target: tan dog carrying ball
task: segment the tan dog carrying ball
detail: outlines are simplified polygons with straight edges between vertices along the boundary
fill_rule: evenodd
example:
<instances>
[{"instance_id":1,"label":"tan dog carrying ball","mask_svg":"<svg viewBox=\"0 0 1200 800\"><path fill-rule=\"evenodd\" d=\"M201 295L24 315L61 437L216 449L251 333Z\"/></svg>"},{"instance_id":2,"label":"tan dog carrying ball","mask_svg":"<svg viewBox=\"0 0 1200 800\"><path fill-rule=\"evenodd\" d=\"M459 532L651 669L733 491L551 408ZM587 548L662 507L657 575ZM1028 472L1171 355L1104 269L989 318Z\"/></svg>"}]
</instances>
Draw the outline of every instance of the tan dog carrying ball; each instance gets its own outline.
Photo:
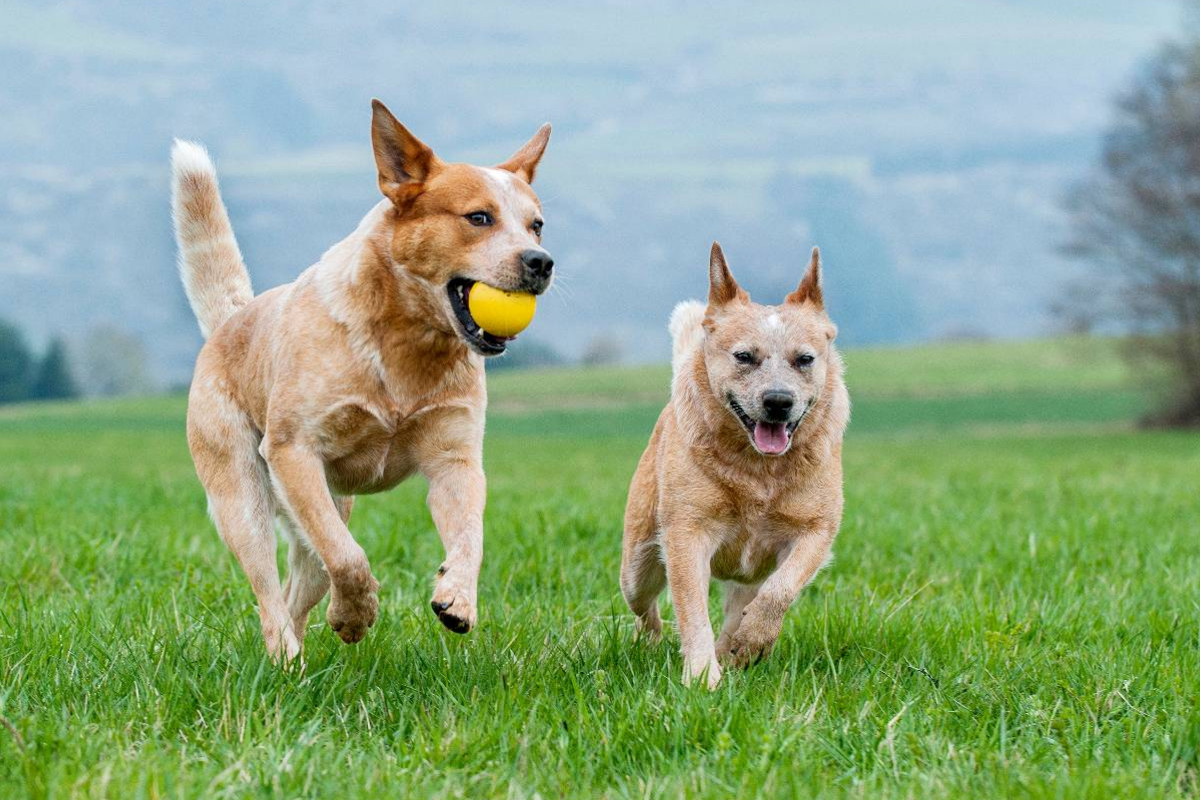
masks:
<instances>
[{"instance_id":1,"label":"tan dog carrying ball","mask_svg":"<svg viewBox=\"0 0 1200 800\"><path fill-rule=\"evenodd\" d=\"M530 185L549 138L548 124L508 160L493 169L443 162L375 101L371 133L382 199L350 234L292 283L254 296L218 189L213 164L200 146L177 142L173 155L175 220L183 282L207 342L198 357L188 402L188 442L217 528L245 571L256 596L267 650L287 660L299 654L310 610L330 591L327 621L345 642L359 641L378 616L377 584L363 549L346 528L354 495L387 490L418 471L429 479L428 505L447 554L436 575L431 607L446 627L464 633L476 624L477 579L481 564L485 491L482 451L486 397L483 357L503 353L511 334L529 320L523 316L498 335L473 319L470 294L478 285L526 295L542 294L551 283L553 262L541 245L541 206ZM281 585L276 565L275 516L289 540L287 583Z\"/></svg>"},{"instance_id":2,"label":"tan dog carrying ball","mask_svg":"<svg viewBox=\"0 0 1200 800\"><path fill-rule=\"evenodd\" d=\"M743 666L767 655L780 634L785 613L806 584L829 559L843 509L841 447L850 408L839 355L833 344L836 328L825 313L817 249L798 288L779 306L756 305L734 280L719 245L714 243L710 259L710 289L707 307L694 300L679 304L672 315L673 357L672 395L656 426L632 480L625 517L621 586L641 634L655 640L662 632L656 597L669 585L681 638L685 683L704 678L710 688L719 684L722 663ZM715 642L708 611L708 585L713 578L725 582L724 626Z\"/></svg>"}]
</instances>

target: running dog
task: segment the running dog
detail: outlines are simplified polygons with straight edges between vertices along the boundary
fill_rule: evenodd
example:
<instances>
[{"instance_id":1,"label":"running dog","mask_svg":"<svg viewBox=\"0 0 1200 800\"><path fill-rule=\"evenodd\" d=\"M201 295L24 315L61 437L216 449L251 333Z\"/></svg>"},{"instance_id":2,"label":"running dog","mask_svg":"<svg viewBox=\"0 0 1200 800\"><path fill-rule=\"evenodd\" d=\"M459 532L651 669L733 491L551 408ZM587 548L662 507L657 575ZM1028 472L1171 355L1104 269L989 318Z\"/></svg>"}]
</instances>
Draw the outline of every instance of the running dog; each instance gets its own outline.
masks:
<instances>
[{"instance_id":1,"label":"running dog","mask_svg":"<svg viewBox=\"0 0 1200 800\"><path fill-rule=\"evenodd\" d=\"M819 252L814 248L808 269L797 289L779 306L759 306L736 282L717 243L710 253L708 305L690 301L679 304L672 314L673 362L672 396L657 423L632 480L625 517L620 583L640 635L656 641L662 633L657 597L668 584L681 636L684 682L702 680L712 689L721 681L721 664L745 666L767 656L780 634L785 613L806 584L829 559L843 510L841 448L850 408L841 359L833 343L837 330L824 309ZM714 578L725 582L724 625L715 642L708 611L709 582Z\"/></svg>"},{"instance_id":2,"label":"running dog","mask_svg":"<svg viewBox=\"0 0 1200 800\"><path fill-rule=\"evenodd\" d=\"M311 609L330 591L327 621L345 643L359 642L376 620L378 582L347 525L355 495L385 491L418 471L429 479L428 506L446 551L432 593L432 608L446 628L464 634L477 623L477 579L481 564L485 491L482 452L486 398L483 358L504 353L508 340L482 331L467 309L470 289L478 281L506 290L541 294L552 284L553 259L540 243L543 222L540 202L530 186L551 133L547 123L509 159L493 169L442 161L375 100L370 134L383 198L348 237L333 246L295 281L254 296L206 150L197 144L177 141L172 151L173 208L182 284L207 341L199 355L188 401L187 440L217 528L243 568L256 596L267 652L285 662L299 655ZM282 586L276 565L275 517L289 541L287 582Z\"/></svg>"}]
</instances>

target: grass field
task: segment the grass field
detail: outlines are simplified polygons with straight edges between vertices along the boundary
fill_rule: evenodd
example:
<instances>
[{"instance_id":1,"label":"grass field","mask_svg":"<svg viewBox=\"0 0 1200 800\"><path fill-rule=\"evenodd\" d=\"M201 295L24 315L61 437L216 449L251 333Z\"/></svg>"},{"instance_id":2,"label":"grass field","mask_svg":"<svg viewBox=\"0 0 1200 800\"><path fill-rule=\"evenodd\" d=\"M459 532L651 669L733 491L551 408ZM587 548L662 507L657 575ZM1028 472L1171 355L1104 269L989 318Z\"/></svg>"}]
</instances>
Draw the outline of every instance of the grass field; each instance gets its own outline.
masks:
<instances>
[{"instance_id":1,"label":"grass field","mask_svg":"<svg viewBox=\"0 0 1200 800\"><path fill-rule=\"evenodd\" d=\"M621 514L627 482L665 393L667 376L661 368L494 374L487 446L490 495L479 629L464 638L445 632L428 610L430 579L442 555L417 481L360 502L351 525L381 580L382 617L363 644L346 648L314 614L303 672L275 670L263 654L249 587L208 521L182 436L183 400L175 398L0 409L0 797L559 797L785 796L790 797L1195 797L1200 785L1200 435L1136 432L1130 422L1143 407L1110 343L1072 340L1047 343L948 345L851 353L847 357L855 417L846 447L847 511L834 565L797 602L771 660L729 678L713 695L681 687L676 642L636 648L617 586Z\"/></svg>"}]
</instances>

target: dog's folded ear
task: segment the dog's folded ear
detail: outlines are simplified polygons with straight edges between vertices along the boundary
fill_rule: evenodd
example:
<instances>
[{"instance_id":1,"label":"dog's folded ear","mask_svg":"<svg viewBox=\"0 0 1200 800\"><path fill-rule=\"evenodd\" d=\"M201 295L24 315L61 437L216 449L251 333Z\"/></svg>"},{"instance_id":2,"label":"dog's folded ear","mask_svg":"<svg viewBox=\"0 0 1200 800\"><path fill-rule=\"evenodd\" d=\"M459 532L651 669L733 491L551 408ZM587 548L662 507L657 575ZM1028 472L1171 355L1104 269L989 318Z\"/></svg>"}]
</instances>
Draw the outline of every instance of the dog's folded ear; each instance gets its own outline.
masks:
<instances>
[{"instance_id":1,"label":"dog's folded ear","mask_svg":"<svg viewBox=\"0 0 1200 800\"><path fill-rule=\"evenodd\" d=\"M532 183L536 170L548 143L551 132L551 125L547 122L541 126L531 139L507 160L496 167L513 173L528 183Z\"/></svg>"},{"instance_id":2,"label":"dog's folded ear","mask_svg":"<svg viewBox=\"0 0 1200 800\"><path fill-rule=\"evenodd\" d=\"M399 207L413 196L440 162L432 150L406 129L378 99L372 99L372 141L381 192Z\"/></svg>"},{"instance_id":3,"label":"dog's folded ear","mask_svg":"<svg viewBox=\"0 0 1200 800\"><path fill-rule=\"evenodd\" d=\"M734 278L728 266L722 249L718 242L714 242L710 253L709 274L710 284L708 306L712 308L735 302L744 303L749 301L749 296L739 285Z\"/></svg>"},{"instance_id":4,"label":"dog's folded ear","mask_svg":"<svg viewBox=\"0 0 1200 800\"><path fill-rule=\"evenodd\" d=\"M797 289L785 297L785 302L793 304L801 304L808 303L819 309L824 309L821 270L821 262L819 249L814 246L812 250L809 266Z\"/></svg>"}]
</instances>

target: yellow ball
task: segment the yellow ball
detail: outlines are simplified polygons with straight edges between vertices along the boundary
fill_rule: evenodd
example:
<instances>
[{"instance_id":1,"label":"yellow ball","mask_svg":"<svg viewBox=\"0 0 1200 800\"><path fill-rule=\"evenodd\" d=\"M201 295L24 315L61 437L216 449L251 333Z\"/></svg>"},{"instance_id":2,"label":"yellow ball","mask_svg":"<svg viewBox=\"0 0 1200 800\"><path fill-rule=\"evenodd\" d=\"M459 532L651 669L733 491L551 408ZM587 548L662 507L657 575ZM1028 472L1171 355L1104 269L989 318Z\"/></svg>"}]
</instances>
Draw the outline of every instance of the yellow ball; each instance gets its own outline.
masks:
<instances>
[{"instance_id":1,"label":"yellow ball","mask_svg":"<svg viewBox=\"0 0 1200 800\"><path fill-rule=\"evenodd\" d=\"M531 294L505 291L477 281L471 288L468 297L468 308L476 323L486 332L499 337L512 337L524 330L532 321L536 308L536 297Z\"/></svg>"}]
</instances>

